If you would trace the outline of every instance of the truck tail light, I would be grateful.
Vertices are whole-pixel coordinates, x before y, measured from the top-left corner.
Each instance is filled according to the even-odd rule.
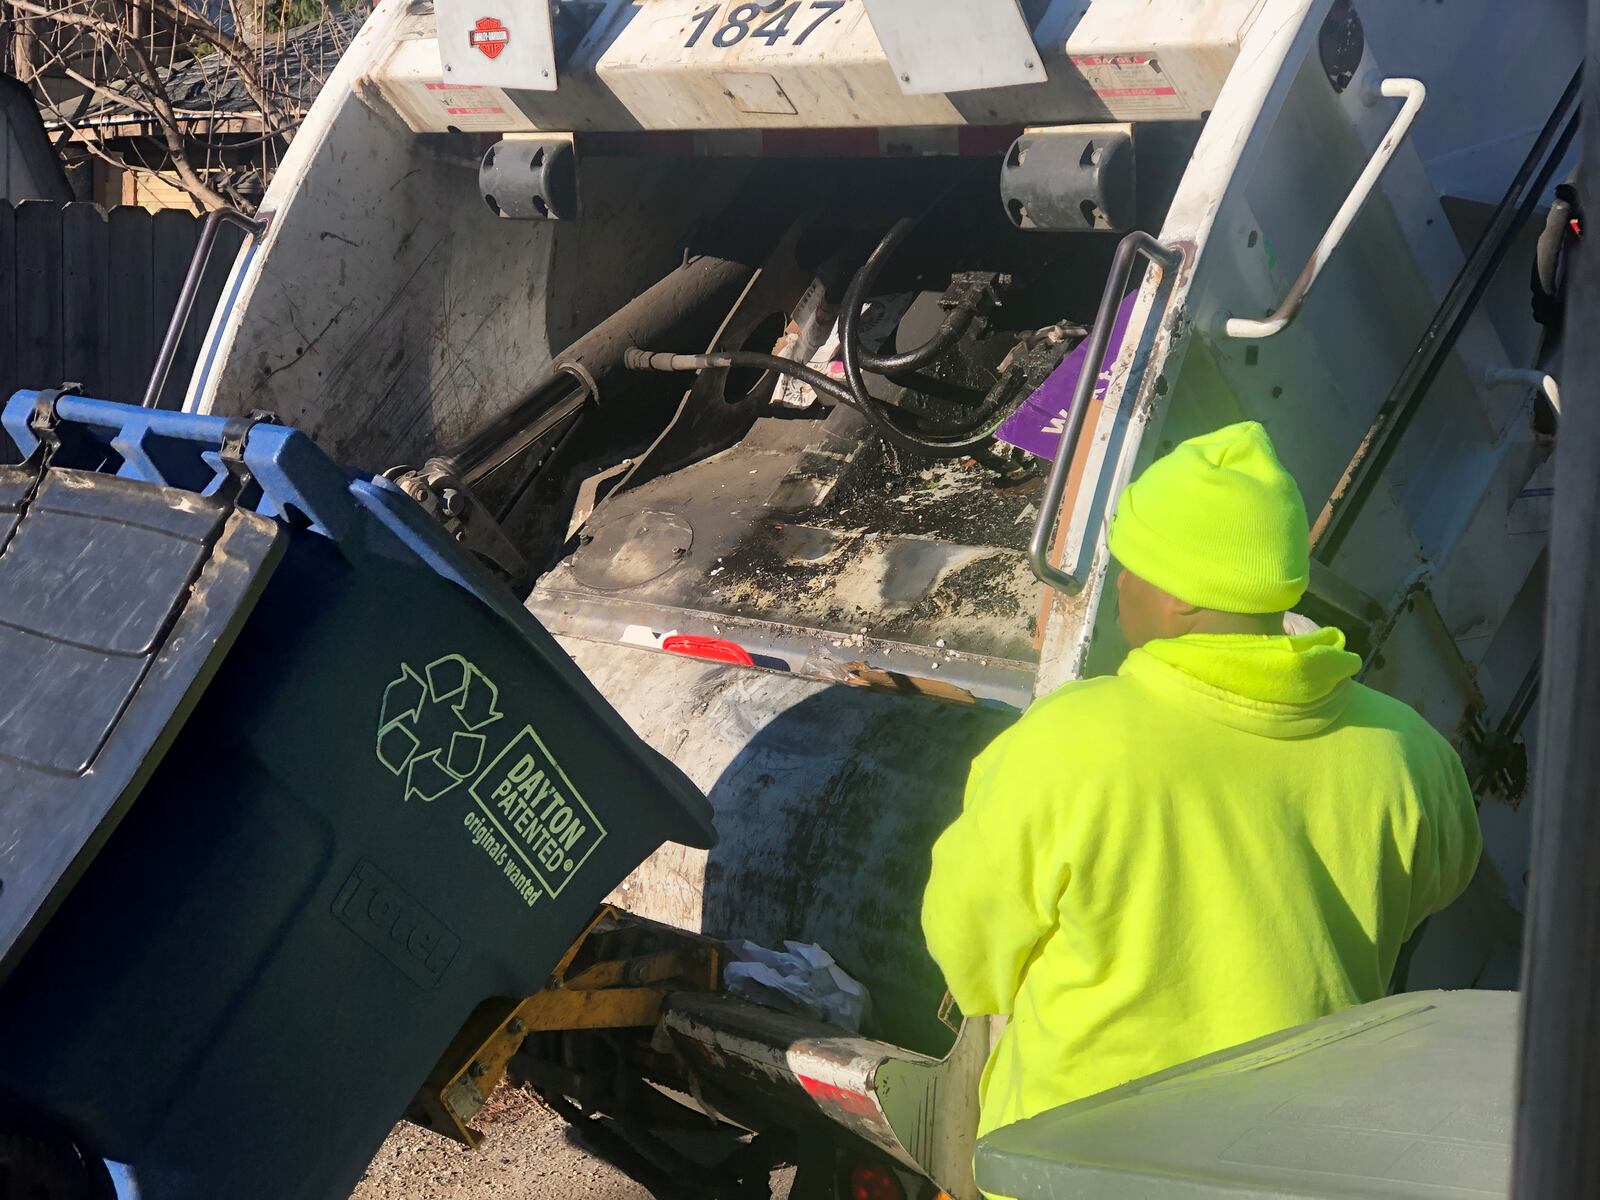
[[[905,1200],[904,1190],[894,1172],[884,1165],[873,1162],[861,1162],[854,1166],[849,1176],[848,1200]]]

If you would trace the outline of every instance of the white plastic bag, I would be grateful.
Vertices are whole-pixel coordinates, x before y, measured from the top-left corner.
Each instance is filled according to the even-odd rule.
[[[852,1033],[860,1033],[870,1010],[870,997],[865,987],[837,965],[832,957],[818,945],[786,941],[781,952],[744,940],[726,943],[730,959],[724,970],[724,981],[729,993],[768,1007],[817,1019]]]

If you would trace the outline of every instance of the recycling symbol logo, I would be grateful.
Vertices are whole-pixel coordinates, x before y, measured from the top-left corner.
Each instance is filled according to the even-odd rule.
[[[448,655],[428,664],[421,673],[402,662],[399,676],[388,684],[384,693],[376,740],[377,758],[388,771],[404,780],[404,800],[437,801],[476,773],[485,756],[486,738],[483,731],[501,719],[496,685],[461,655]]]

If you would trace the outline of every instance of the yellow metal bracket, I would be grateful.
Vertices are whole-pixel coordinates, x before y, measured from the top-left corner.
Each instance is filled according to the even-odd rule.
[[[715,941],[645,921],[604,905],[559,962],[544,990],[518,1001],[502,997],[479,1006],[450,1045],[407,1110],[406,1118],[475,1149],[483,1137],[469,1126],[504,1077],[508,1063],[531,1033],[654,1027],[669,993],[685,991],[715,992],[721,979],[720,953]]]

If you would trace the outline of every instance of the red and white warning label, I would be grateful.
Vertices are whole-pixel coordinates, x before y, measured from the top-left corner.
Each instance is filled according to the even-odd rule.
[[[430,82],[426,86],[430,99],[444,110],[443,125],[463,131],[498,131],[520,126],[525,120],[504,91],[494,87],[455,84],[444,82]]]
[[[1121,118],[1185,117],[1194,115],[1170,77],[1164,73],[1157,58],[1147,54],[1115,54],[1111,55],[1074,55],[1071,60],[1112,115]]]

